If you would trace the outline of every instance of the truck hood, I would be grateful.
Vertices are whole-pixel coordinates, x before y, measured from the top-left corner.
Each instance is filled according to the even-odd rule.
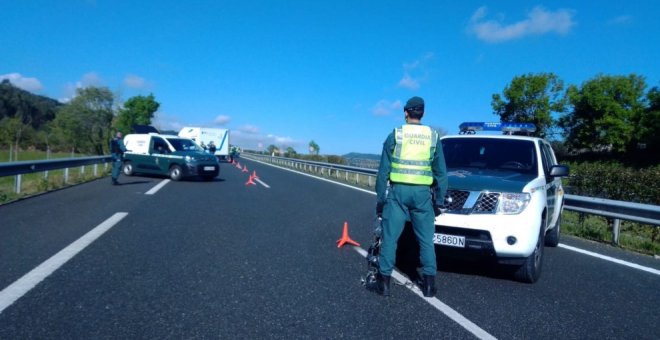
[[[483,169],[476,169],[470,168],[468,169],[452,169],[448,171],[449,189],[455,190],[478,191],[509,192],[522,192],[524,187],[530,182],[535,179],[535,175],[523,174],[513,171],[507,171]]]

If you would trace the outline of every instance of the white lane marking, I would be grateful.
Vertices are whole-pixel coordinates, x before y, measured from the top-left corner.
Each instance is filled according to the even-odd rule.
[[[270,186],[265,183],[258,178],[252,178],[262,185],[267,188],[270,188]]]
[[[125,212],[118,212],[78,239],[48,259],[0,292],[0,313],[16,301],[27,293],[38,284],[54,272],[111,228],[129,214]]]
[[[559,248],[560,247],[573,251],[583,254],[591,256],[604,260],[619,264],[630,267],[636,269],[648,272],[653,274],[660,275],[660,271],[655,269],[643,266],[633,263],[618,259],[608,256],[589,251],[574,247],[563,244],[559,244]]]
[[[152,195],[156,193],[157,192],[168,183],[170,182],[170,179],[165,179],[144,194],[148,195]]]
[[[655,274],[660,275],[660,271],[647,267],[628,262],[610,257],[578,248],[573,247],[563,244],[559,244],[559,247],[563,247],[563,248],[587,255],[593,256],[605,260],[610,261],[631,267],[637,269],[649,272]],[[250,159],[253,161],[257,162],[289,171],[301,174],[310,177],[347,187],[371,194],[376,195],[376,193],[371,191],[366,190],[361,188],[354,187],[343,183],[336,182],[301,172],[289,169],[268,163],[256,160]]]
[[[376,195],[376,193],[375,192],[360,188],[349,185],[324,178],[315,176],[310,174],[287,168],[272,164],[253,159],[249,159],[249,160],[267,165],[281,169],[310,177],[320,180],[339,185],[353,189],[357,190],[374,195]]]
[[[497,339],[487,332],[441,301],[436,297],[432,297],[428,298],[423,296],[423,294],[419,288],[396,270],[392,271],[392,277],[404,285],[403,286],[410,290],[418,296],[424,299],[428,303],[468,331],[480,339]],[[367,257],[367,252],[359,246],[352,246],[356,251],[365,258]]]

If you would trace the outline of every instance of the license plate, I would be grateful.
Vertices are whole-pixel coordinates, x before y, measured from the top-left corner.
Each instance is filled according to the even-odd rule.
[[[206,166],[202,169],[204,169],[204,171],[214,171],[215,169],[215,167],[213,166]]]
[[[450,235],[446,234],[435,233],[433,240],[435,244],[449,246],[454,247],[465,248],[465,237],[463,236]]]

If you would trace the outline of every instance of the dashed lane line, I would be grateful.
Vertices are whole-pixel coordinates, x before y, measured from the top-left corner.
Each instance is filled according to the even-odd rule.
[[[19,299],[26,294],[38,284],[49,276],[85,248],[128,215],[126,212],[118,212],[72,243],[48,259],[0,292],[0,313]]]
[[[168,183],[170,182],[170,179],[165,179],[145,193],[145,195],[153,195],[157,192]]]

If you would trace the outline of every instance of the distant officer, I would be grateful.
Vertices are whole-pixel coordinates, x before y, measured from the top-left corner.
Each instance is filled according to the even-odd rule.
[[[437,131],[419,123],[424,113],[424,100],[419,97],[412,97],[407,102],[404,109],[406,123],[389,134],[384,143],[376,184],[377,202],[377,215],[382,217],[382,242],[379,260],[380,271],[377,277],[377,293],[386,296],[390,296],[390,280],[395,262],[397,243],[407,220],[412,222],[414,232],[420,247],[420,258],[422,266],[422,290],[425,297],[435,296],[436,259],[433,239],[435,228],[435,213],[432,190],[439,204],[443,203],[448,182],[445,161]]]
[[[110,143],[110,149],[113,160],[112,167],[112,185],[118,185],[118,178],[121,171],[122,163],[123,159],[123,155],[126,150],[122,137],[122,133],[118,131],[116,134],[115,138],[112,139]]]
[[[209,154],[210,153],[214,155],[216,151],[216,146],[213,141],[210,141],[208,147]]]

